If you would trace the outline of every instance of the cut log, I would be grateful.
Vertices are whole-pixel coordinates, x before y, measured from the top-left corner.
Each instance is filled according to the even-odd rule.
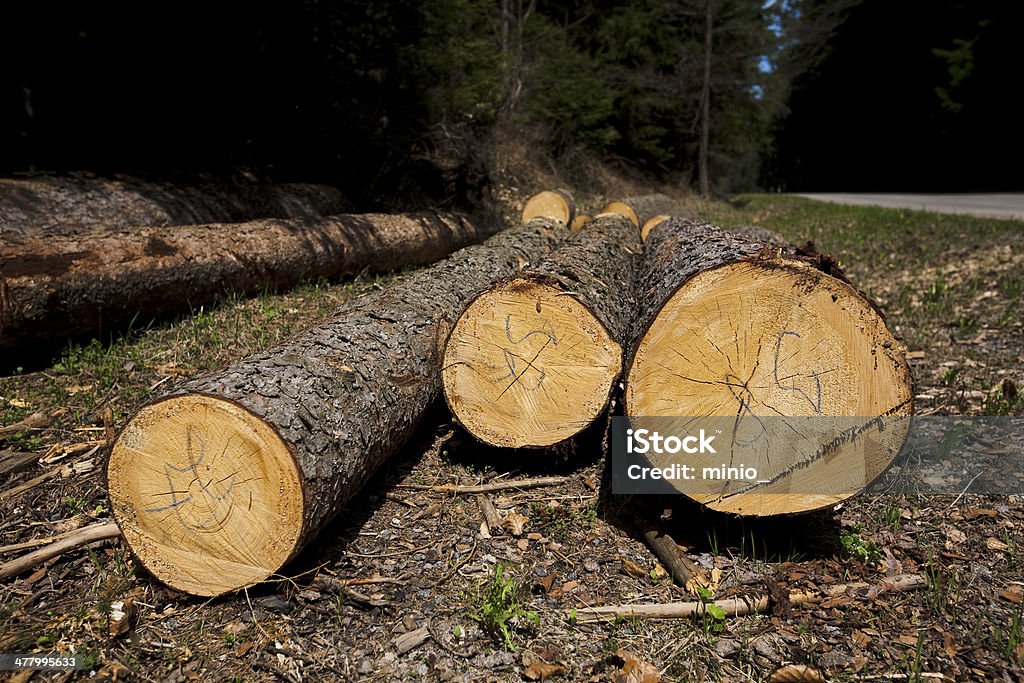
[[[458,215],[426,213],[401,215],[361,214],[319,218],[263,220],[240,224],[216,224],[46,238],[17,236],[6,239],[0,247],[0,349],[74,333],[91,332],[135,319],[139,324],[160,316],[199,307],[231,292],[247,294],[295,285],[307,279],[338,279],[364,272],[383,272],[407,266],[430,263],[468,244],[482,241],[489,234]]]
[[[652,229],[671,216],[664,214],[658,214],[645,221],[641,228],[641,236],[644,241],[646,241]]]
[[[660,224],[650,233],[638,275],[637,298],[642,307],[633,336],[635,343],[626,379],[625,408],[632,424],[659,425],[661,433],[679,434],[681,424],[695,428],[726,423],[714,444],[716,453],[681,453],[648,458],[654,466],[687,465],[700,475],[706,466],[746,466],[756,470],[755,480],[712,481],[713,490],[681,482],[673,485],[712,509],[747,515],[768,515],[806,511],[833,505],[863,489],[891,463],[906,436],[906,419],[887,426],[876,418],[911,414],[911,379],[903,347],[892,336],[875,306],[847,282],[833,261],[823,256],[766,245],[697,221],[674,218]],[[813,438],[839,424],[843,432],[835,441],[815,442]],[[842,427],[849,417],[856,428]]]
[[[587,223],[593,219],[593,216],[585,214],[582,214],[575,217],[570,227],[572,232],[577,232],[583,228]]]
[[[626,198],[621,202],[629,207],[637,219],[636,223],[638,228],[642,227],[654,217],[670,213],[672,208],[672,200],[664,194],[653,194]],[[607,207],[601,211],[608,211]]]
[[[481,245],[466,248],[440,263],[342,307],[331,320],[278,347],[241,360],[217,374],[190,380],[168,395],[142,408],[119,433],[112,448],[107,475],[112,511],[134,553],[156,577],[175,588],[199,595],[216,595],[266,580],[299,552],[389,458],[402,447],[440,391],[441,349],[455,316],[482,288],[547,254],[568,232],[562,223],[537,218],[521,227],[500,233]]]
[[[182,185],[127,179],[114,180],[91,178],[42,176],[28,179],[0,179],[0,234],[53,235],[78,233],[95,229],[116,229],[140,226],[153,227],[231,222],[265,218],[285,218],[336,214],[346,210],[346,202],[338,190],[329,186],[306,184],[266,184],[247,182],[218,184]]]
[[[559,222],[567,226],[573,226],[575,222],[575,203],[571,195],[566,190],[551,190],[537,193],[528,199],[521,213],[521,221],[527,222],[535,218],[548,218]]]
[[[638,231],[641,224],[638,216],[634,209],[627,203],[620,201],[614,201],[605,205],[595,217],[599,218],[611,215],[617,215],[628,219]]]
[[[631,321],[632,285],[639,244],[638,228],[620,215],[608,214],[591,221],[558,250],[534,266],[492,286],[473,301],[457,321],[446,344],[442,375],[446,401],[459,422],[476,438],[491,445],[516,448],[550,446],[566,440],[591,424],[604,410],[622,367],[622,346]]]

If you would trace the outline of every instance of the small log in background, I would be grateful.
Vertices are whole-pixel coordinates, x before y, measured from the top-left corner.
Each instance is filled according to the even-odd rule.
[[[701,474],[703,467],[744,465],[757,469],[758,481],[723,481],[719,490],[691,489],[690,496],[713,509],[747,515],[768,515],[813,510],[838,503],[862,489],[889,465],[906,436],[906,420],[887,429],[871,428],[875,417],[910,415],[912,386],[904,348],[892,337],[874,304],[849,284],[831,259],[753,240],[698,221],[674,218],[659,223],[650,231],[638,276],[637,301],[641,308],[633,335],[636,341],[625,383],[625,411],[632,421],[672,427],[700,425],[702,416],[728,417],[730,426],[716,438],[717,454],[697,453],[651,458],[653,465],[686,464]],[[865,429],[837,442],[802,444],[821,426],[815,422],[798,423],[812,434],[796,434],[761,451],[749,448],[754,439],[769,433],[765,425],[786,417],[833,419],[848,416],[867,421]]]
[[[264,218],[284,218],[335,214],[346,210],[347,203],[339,190],[329,186],[299,183],[273,184],[251,182],[181,185],[132,179],[101,179],[97,178],[37,176],[23,179],[0,179],[0,235],[54,235],[79,233],[91,230],[233,222]]]
[[[178,589],[201,595],[216,595],[265,580],[296,555],[388,459],[402,447],[440,391],[440,366],[444,340],[459,312],[482,288],[549,253],[568,231],[561,222],[542,218],[498,234],[482,245],[466,248],[440,263],[339,309],[334,319],[278,347],[238,361],[220,373],[191,380],[167,396],[142,408],[128,423],[113,444],[108,471],[108,487],[114,516],[136,556],[157,578]]]
[[[231,292],[246,294],[288,287],[313,278],[337,279],[363,272],[385,272],[407,266],[431,263],[466,245],[482,241],[490,234],[461,215],[425,213],[400,215],[360,214],[288,219],[268,219],[238,224],[212,224],[45,237],[13,236],[0,243],[0,349],[114,326],[134,319],[143,324],[151,319],[205,305]]]

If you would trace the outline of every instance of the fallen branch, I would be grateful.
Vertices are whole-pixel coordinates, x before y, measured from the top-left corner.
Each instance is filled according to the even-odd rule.
[[[488,496],[481,493],[478,497],[478,502],[483,518],[483,523],[487,531],[487,536],[494,534],[499,534],[502,532],[501,525],[501,519],[493,503]]]
[[[667,534],[652,528],[642,531],[644,541],[658,559],[669,571],[676,583],[681,586],[686,586],[691,574],[696,570],[696,566],[690,559],[683,555],[675,541]]]
[[[661,619],[686,618],[704,614],[712,603],[720,608],[729,616],[742,616],[768,610],[770,597],[764,594],[716,600],[708,603],[697,601],[693,602],[603,606],[575,609],[576,622],[587,623],[631,617]],[[822,592],[794,592],[789,594],[789,603],[794,604],[806,604],[845,595],[852,597],[872,598],[882,593],[917,589],[927,584],[925,578],[918,574],[896,575],[876,585],[865,583],[842,584],[827,588]]]
[[[519,489],[524,489],[559,485],[569,481],[570,477],[539,477],[541,478],[523,479],[477,485],[457,485],[453,484],[439,485],[407,484],[399,484],[398,488],[408,488],[441,493],[469,494],[474,493],[486,493],[514,488]]]
[[[0,581],[19,574],[75,548],[98,541],[116,538],[120,537],[121,533],[117,525],[112,522],[93,525],[79,530],[62,539],[15,559],[0,565]]]
[[[0,456],[0,476],[20,472],[30,468],[36,464],[42,455],[42,452],[15,452],[5,451]]]
[[[0,547],[0,555],[48,544],[59,541],[80,532],[85,528],[79,527],[48,537],[34,539],[15,544]],[[100,522],[95,526],[105,524],[111,520],[107,519]]]
[[[53,420],[53,417],[42,412],[36,412],[19,421],[6,426],[0,426],[0,440],[4,439],[9,436],[17,434],[28,430],[41,429],[50,425]]]

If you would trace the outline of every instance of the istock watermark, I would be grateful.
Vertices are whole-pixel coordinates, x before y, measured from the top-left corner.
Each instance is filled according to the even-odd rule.
[[[790,494],[841,497],[859,492],[959,495],[965,493],[1024,495],[1024,417],[921,416],[793,417],[743,415],[735,416],[672,416],[614,417],[612,435],[612,491],[618,494],[683,494],[703,499],[709,496],[724,499],[745,494]]]

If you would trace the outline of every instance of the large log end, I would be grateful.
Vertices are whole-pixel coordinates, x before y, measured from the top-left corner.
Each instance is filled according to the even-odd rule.
[[[713,492],[706,488],[690,496],[714,510],[756,516],[802,512],[831,506],[857,493],[888,467],[906,437],[907,421],[893,419],[911,413],[912,384],[903,346],[893,338],[876,309],[854,288],[798,259],[764,255],[735,261],[694,274],[666,301],[639,343],[627,377],[625,399],[627,414],[632,417],[675,418],[692,424],[707,416],[729,417],[729,425],[718,438],[716,455],[678,453],[670,461],[695,467],[697,472],[710,465],[741,463],[756,469],[758,481],[726,481]],[[889,416],[891,428],[851,434],[847,441],[804,443],[804,435],[783,433],[775,442],[756,445],[753,439],[769,432],[766,423],[785,416],[816,418]]]
[[[303,531],[303,491],[299,470],[289,447],[269,424],[231,401],[200,394],[183,394],[153,403],[140,410],[119,434],[112,449],[107,475],[113,514],[133,552],[144,566],[160,580],[177,589],[197,595],[214,596],[258,583],[273,575],[292,555]]]

